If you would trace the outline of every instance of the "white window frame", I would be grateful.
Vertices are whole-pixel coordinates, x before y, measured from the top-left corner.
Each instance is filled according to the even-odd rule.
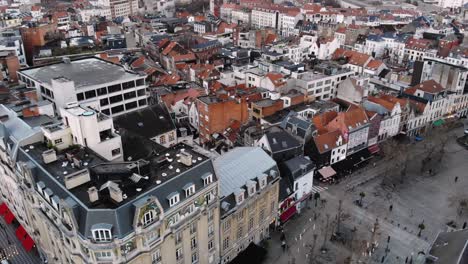
[[[179,261],[183,259],[183,252],[182,247],[178,248],[176,250],[176,260]]]
[[[151,211],[146,212],[143,217],[143,225],[146,226],[152,223],[153,221],[154,223],[155,217],[155,211],[153,210],[149,210]]]
[[[112,233],[110,229],[93,229],[92,232],[94,241],[99,242],[108,242],[112,241]]]
[[[173,196],[169,199],[170,208],[171,207],[175,205],[180,202],[179,194],[177,194]]]
[[[244,200],[244,192],[241,193],[236,196],[237,204],[241,204]]]
[[[195,192],[195,186],[193,183],[192,185],[188,187],[185,189],[185,193],[186,197],[188,197],[194,194]]]
[[[151,255],[152,261],[153,264],[158,263],[159,263],[162,261],[162,257],[161,254],[160,249],[156,249]]]
[[[207,177],[203,179],[204,183],[204,186],[206,186],[212,183],[213,181],[213,175],[211,174],[207,176],[205,176]]]
[[[95,253],[94,251],[94,255],[96,259],[97,260],[107,260],[112,259],[112,252],[110,251],[96,251]]]

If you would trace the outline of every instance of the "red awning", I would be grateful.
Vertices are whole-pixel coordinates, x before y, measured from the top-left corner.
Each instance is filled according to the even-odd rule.
[[[374,154],[380,151],[379,145],[378,144],[374,144],[376,145],[373,145],[369,147],[368,146],[368,150],[369,150],[371,154]]]
[[[287,221],[295,214],[297,210],[295,205],[293,205],[281,214],[280,217],[281,222],[283,222],[283,223]]]
[[[34,246],[35,244],[31,237],[28,235],[27,234],[25,238],[22,242],[22,244],[26,251],[30,251]]]
[[[4,215],[7,211],[9,211],[8,207],[6,203],[2,203],[1,205],[0,203],[0,215]]]
[[[25,237],[27,234],[26,230],[20,225],[16,230],[16,237],[21,241],[22,241],[26,238]]]
[[[6,213],[4,217],[7,224],[11,224],[15,218],[14,214],[10,211],[8,209],[8,212]]]

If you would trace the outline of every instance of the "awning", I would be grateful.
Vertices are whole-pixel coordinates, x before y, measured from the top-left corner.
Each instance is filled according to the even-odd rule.
[[[281,222],[283,223],[289,220],[297,211],[296,207],[297,206],[293,205],[281,214],[280,217]]]
[[[433,125],[437,127],[438,126],[440,126],[444,124],[444,120],[443,119],[439,119],[435,121],[434,120]]]
[[[320,169],[319,168],[319,173],[321,174],[324,179],[329,178],[335,175],[336,175],[336,171],[331,167],[330,166],[326,166],[324,167]]]
[[[17,228],[15,233],[17,238],[21,241],[23,241],[25,238],[27,234],[26,230],[25,230],[21,225]]]
[[[30,251],[33,248],[35,244],[32,238],[28,235],[27,234],[25,238],[22,242],[22,244],[26,251]]]
[[[0,203],[0,215],[2,215],[6,214],[7,211],[9,211],[9,209],[6,203],[2,203],[1,205]]]
[[[373,145],[369,147],[368,148],[371,154],[374,154],[380,151],[379,145],[378,144],[374,144],[376,145]]]
[[[8,212],[6,213],[4,217],[7,224],[11,224],[15,218],[14,214],[10,211],[8,209]]]

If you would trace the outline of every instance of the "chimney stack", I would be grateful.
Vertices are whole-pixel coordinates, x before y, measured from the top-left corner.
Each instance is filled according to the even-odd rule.
[[[187,166],[191,166],[192,164],[192,155],[184,151],[181,151],[180,154],[180,162],[185,165]]]
[[[99,200],[99,194],[97,188],[95,186],[88,188],[88,193],[90,202],[93,203]]]

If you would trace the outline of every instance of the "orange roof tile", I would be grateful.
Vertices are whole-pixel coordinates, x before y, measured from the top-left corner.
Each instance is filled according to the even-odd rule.
[[[405,93],[410,94],[408,93],[414,94],[417,88],[418,89],[428,93],[433,93],[431,94],[439,93],[445,90],[445,88],[434,80],[428,80],[423,82],[405,90]]]
[[[324,153],[330,151],[338,146],[337,142],[340,136],[342,138],[342,142],[345,143],[340,131],[339,130],[335,130],[330,132],[319,135],[313,138],[316,146],[320,153]]]

